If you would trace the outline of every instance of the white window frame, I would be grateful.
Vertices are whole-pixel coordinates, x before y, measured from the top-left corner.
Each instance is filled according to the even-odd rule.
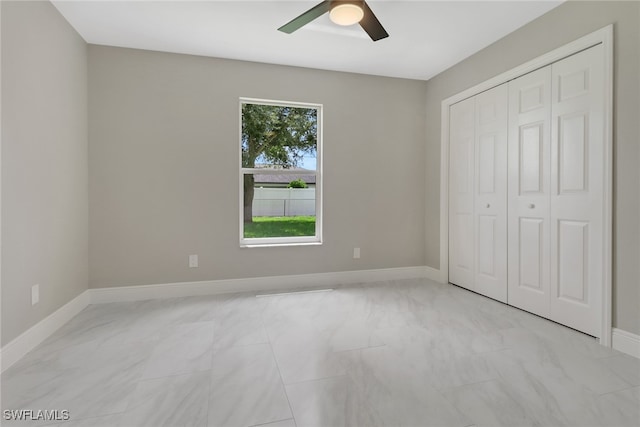
[[[239,237],[240,247],[260,247],[317,245],[322,244],[322,199],[322,176],[323,158],[322,154],[323,128],[323,104],[309,103],[239,97],[239,140],[238,149],[239,155],[238,159],[239,175]],[[242,104],[253,104],[313,109],[317,109],[317,130],[315,199],[316,215],[315,236],[274,237],[262,238],[244,238],[244,175],[252,173],[269,174],[281,174],[300,175],[300,171],[295,171],[284,169],[258,169],[242,167]]]

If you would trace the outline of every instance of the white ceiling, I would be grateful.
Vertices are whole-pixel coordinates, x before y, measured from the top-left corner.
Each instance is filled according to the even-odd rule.
[[[53,0],[53,4],[88,43],[280,64],[377,75],[427,80],[555,7],[563,1],[429,1],[369,0],[368,3],[391,37],[373,43],[359,26],[339,27],[331,23],[326,15],[290,35],[277,31],[279,27],[321,1],[319,0],[275,1],[271,0],[249,1],[238,0],[230,1],[121,1]]]

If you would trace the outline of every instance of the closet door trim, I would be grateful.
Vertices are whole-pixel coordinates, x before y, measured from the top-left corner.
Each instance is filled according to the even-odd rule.
[[[441,106],[441,129],[440,214],[440,257],[439,276],[442,283],[448,283],[449,246],[449,110],[451,105],[526,74],[599,44],[603,45],[604,65],[604,156],[604,174],[603,251],[603,278],[600,343],[611,348],[612,322],[612,249],[613,171],[613,59],[613,24],[598,30],[479,84],[442,101]]]

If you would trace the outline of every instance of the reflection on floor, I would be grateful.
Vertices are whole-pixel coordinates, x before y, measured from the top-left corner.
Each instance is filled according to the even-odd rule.
[[[640,361],[599,345],[593,338],[453,286],[417,279],[344,287],[327,292],[257,298],[252,294],[196,297],[91,305],[2,376],[2,409],[68,410],[71,420],[59,425],[70,426],[301,426],[640,426]],[[48,425],[49,422],[5,421],[3,425]]]

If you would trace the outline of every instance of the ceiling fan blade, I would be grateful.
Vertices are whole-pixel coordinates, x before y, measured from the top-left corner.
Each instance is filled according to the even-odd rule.
[[[325,0],[292,20],[278,29],[280,31],[290,34],[305,25],[329,11],[331,7],[331,0]]]
[[[363,2],[364,17],[360,22],[361,27],[364,29],[374,42],[384,38],[388,37],[389,35],[383,27],[373,12],[369,7],[366,2]]]

